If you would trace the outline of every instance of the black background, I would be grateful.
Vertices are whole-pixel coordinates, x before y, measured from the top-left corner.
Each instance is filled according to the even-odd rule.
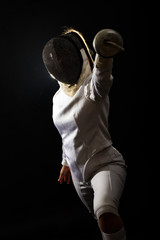
[[[144,141],[143,137],[144,125],[144,112],[145,94],[144,83],[146,79],[145,33],[146,27],[144,7],[141,2],[129,1],[96,1],[92,2],[60,1],[49,1],[6,1],[1,5],[0,16],[0,37],[1,41],[0,48],[0,92],[1,103],[0,114],[1,157],[0,162],[1,179],[0,196],[1,200],[0,217],[0,239],[11,239],[15,237],[19,239],[85,239],[100,239],[100,234],[95,221],[82,204],[75,192],[72,185],[59,185],[57,181],[61,165],[61,139],[52,122],[52,98],[58,87],[57,83],[50,78],[42,62],[42,50],[46,42],[54,36],[61,34],[65,26],[73,27],[82,33],[91,49],[94,36],[100,30],[104,28],[112,28],[120,32],[124,40],[125,52],[115,57],[113,70],[114,82],[110,94],[111,105],[109,123],[114,146],[120,150],[124,157],[128,166],[128,174],[125,189],[121,200],[120,213],[124,221],[129,240],[133,239],[138,240],[145,236],[146,226],[148,189],[147,176],[148,167],[144,155]]]

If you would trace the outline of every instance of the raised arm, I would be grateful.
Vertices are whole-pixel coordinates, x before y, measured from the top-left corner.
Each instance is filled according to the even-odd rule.
[[[96,93],[101,97],[102,97],[108,93],[112,84],[113,77],[112,75],[113,59],[115,55],[116,55],[123,50],[124,50],[123,45],[123,40],[120,34],[114,30],[110,29],[103,29],[96,34],[93,41],[93,46],[96,53],[94,66],[92,80]]]

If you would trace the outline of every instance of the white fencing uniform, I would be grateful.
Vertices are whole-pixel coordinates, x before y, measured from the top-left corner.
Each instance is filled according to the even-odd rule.
[[[62,164],[70,166],[73,182],[80,198],[89,210],[89,211],[94,213],[97,219],[103,213],[108,211],[118,215],[118,206],[120,197],[124,186],[126,174],[125,168],[126,168],[125,162],[122,156],[112,145],[112,141],[108,129],[109,101],[109,92],[113,79],[111,72],[112,72],[112,62],[108,61],[108,65],[105,69],[101,70],[94,66],[93,71],[82,84],[73,97],[67,96],[61,88],[56,93],[53,98],[53,117],[54,123],[58,130],[62,138],[63,156]]]
[[[85,182],[78,181],[74,174],[72,176],[73,182],[77,192],[80,198],[89,211],[91,213],[98,219],[102,214],[108,212],[116,214],[114,215],[119,215],[118,213],[119,201],[124,187],[126,175],[126,170],[123,166],[116,164],[109,164],[97,169],[97,171],[93,172],[93,174],[89,181]],[[115,154],[115,158],[120,154],[115,148],[111,147],[110,146],[108,150],[108,154],[110,154],[110,158],[112,158]],[[98,162],[98,157],[97,160]]]

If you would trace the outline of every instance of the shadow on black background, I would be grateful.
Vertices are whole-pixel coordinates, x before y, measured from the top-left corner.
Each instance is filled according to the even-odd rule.
[[[110,117],[110,130],[114,145],[122,152],[128,166],[128,174],[125,189],[121,200],[120,211],[124,221],[128,235],[128,240],[138,240],[145,236],[146,228],[147,187],[147,165],[143,155],[144,147],[143,130],[145,94],[144,83],[146,78],[145,47],[145,14],[140,2],[138,6],[134,3],[120,4],[101,1],[86,7],[84,3],[61,1],[57,4],[53,1],[25,1],[21,4],[17,1],[5,1],[1,11],[1,42],[0,46],[1,60],[0,94],[1,100],[0,123],[1,147],[1,182],[0,239],[46,239],[53,239],[57,240],[64,239],[89,239],[96,240],[101,238],[96,222],[81,203],[72,186],[59,185],[57,181],[61,164],[61,140],[52,122],[52,98],[58,87],[57,83],[50,78],[44,67],[41,56],[44,45],[50,38],[59,34],[63,31],[63,26],[71,26],[82,32],[88,44],[92,49],[92,41],[96,33],[103,28],[112,28],[120,32],[124,39],[125,52],[115,57],[113,71],[114,83],[110,93],[111,106]]]

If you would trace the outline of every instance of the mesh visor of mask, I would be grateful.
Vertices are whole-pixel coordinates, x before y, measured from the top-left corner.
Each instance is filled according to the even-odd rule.
[[[83,47],[81,43],[76,35],[72,33],[56,37],[48,41],[45,46],[43,50],[42,56],[44,64],[48,71],[53,77],[54,78],[59,81],[68,84],[73,84],[77,82],[81,73],[83,61],[82,56],[80,50]]]

